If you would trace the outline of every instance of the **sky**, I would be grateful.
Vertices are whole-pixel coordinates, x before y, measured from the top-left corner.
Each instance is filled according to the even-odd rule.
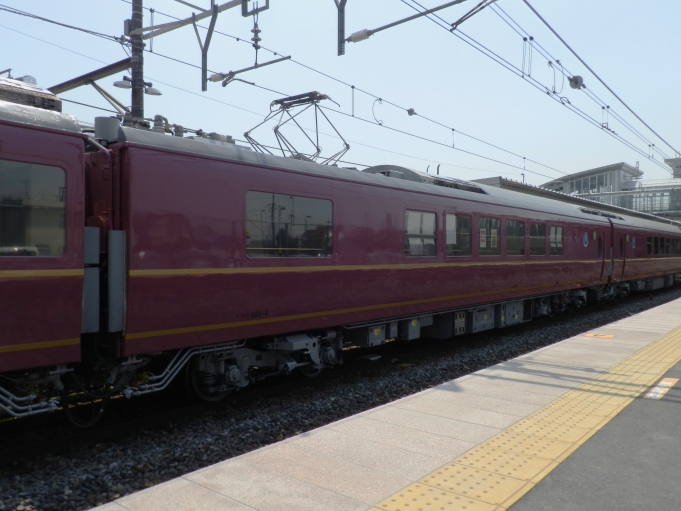
[[[537,185],[568,174],[619,162],[640,166],[646,180],[671,177],[660,150],[671,158],[675,151],[642,124],[587,70],[521,0],[500,0],[459,25],[456,36],[425,17],[382,31],[359,43],[346,43],[345,56],[337,56],[337,11],[333,0],[271,0],[269,9],[258,14],[261,41],[258,62],[291,55],[291,60],[237,75],[257,86],[235,81],[223,88],[220,83],[209,83],[207,93],[201,90],[201,51],[191,25],[154,38],[145,55],[145,76],[163,96],[145,96],[145,116],[161,115],[185,127],[229,135],[240,140],[269,114],[272,100],[315,90],[328,95],[326,115],[350,146],[341,166],[399,165],[433,173],[469,180],[500,176]],[[681,3],[671,0],[573,0],[569,1],[529,0],[533,7],[622,100],[674,148],[681,150],[681,69],[679,63]],[[46,88],[127,57],[124,48],[115,41],[0,10],[0,70],[11,67],[13,77],[32,75]],[[0,1],[0,6],[20,9],[42,17],[112,36],[122,36],[124,20],[131,15],[131,5],[124,0]],[[254,65],[255,51],[251,44],[253,17],[242,17],[239,7],[219,14],[208,54],[210,72],[226,72]],[[348,0],[346,8],[346,36],[363,29],[373,29],[414,14],[412,0]],[[165,14],[185,19],[198,10],[173,0],[144,0],[145,7],[154,9],[154,25],[171,21]],[[109,105],[92,87],[86,86],[63,93],[62,98],[108,109]],[[332,155],[343,147],[333,128],[321,120],[319,127],[322,155]],[[88,123],[107,112],[64,101],[63,110]],[[447,23],[452,23],[478,4],[470,0],[436,13]],[[97,82],[127,106],[130,102],[130,92],[112,87],[126,72]],[[581,75],[588,91],[600,99],[596,102],[583,90],[573,90],[558,71],[557,59],[569,75]],[[250,132],[259,143],[275,145],[272,122]],[[510,71],[464,41],[475,40],[506,61]],[[292,129],[284,132],[302,153],[310,153],[312,146]],[[312,110],[300,114],[300,124],[309,130],[315,127]],[[532,48],[511,26],[515,21],[532,39]],[[417,0],[428,9],[443,4],[445,0]],[[187,0],[196,6],[208,9],[211,0]],[[152,25],[150,12],[145,10],[144,26]],[[513,19],[505,23],[501,9]],[[641,152],[619,141],[619,136]],[[545,59],[537,44],[550,55]]]

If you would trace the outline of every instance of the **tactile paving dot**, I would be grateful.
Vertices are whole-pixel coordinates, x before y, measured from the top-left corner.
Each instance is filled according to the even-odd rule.
[[[506,500],[509,494],[515,493],[525,485],[525,481],[475,468],[453,464],[441,468],[420,481],[425,484],[436,488],[445,490],[492,504],[499,504]]]
[[[558,440],[571,443],[579,441],[590,429],[548,422],[537,419],[537,420],[528,419],[520,422],[507,429],[507,431],[517,432],[549,439],[554,440]]]
[[[537,437],[520,433],[504,432],[494,437],[487,442],[491,447],[499,449],[518,453],[549,460],[556,459],[569,449],[573,444],[566,442]]]
[[[454,464],[458,464],[482,469],[487,471],[512,477],[523,480],[530,480],[543,469],[551,463],[547,459],[537,458],[514,452],[500,450],[491,448],[486,443],[480,447],[472,450],[456,459]]]
[[[387,499],[376,506],[376,508],[386,511],[493,511],[497,506],[490,504],[421,484],[416,483],[408,487],[404,490]]]
[[[565,400],[560,402],[555,406],[536,412],[540,415],[546,414],[546,417],[553,416],[548,414],[555,414],[559,416],[570,413],[574,414],[591,415],[605,417],[609,416],[619,408],[614,405],[596,403],[580,400],[571,400],[567,397]]]
[[[557,410],[546,413],[542,411],[537,413],[533,418],[539,419],[543,421],[557,424],[561,424],[580,427],[589,429],[595,427],[603,420],[603,416],[587,413],[577,413],[576,411],[566,410],[561,411]]]

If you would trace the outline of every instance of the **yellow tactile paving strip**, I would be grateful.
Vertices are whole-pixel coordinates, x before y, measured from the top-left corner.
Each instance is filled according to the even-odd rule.
[[[644,392],[681,359],[681,331],[680,327],[619,363],[592,380],[566,393],[545,407],[513,425],[504,431],[375,506],[371,511],[503,511],[511,506],[636,398]]]

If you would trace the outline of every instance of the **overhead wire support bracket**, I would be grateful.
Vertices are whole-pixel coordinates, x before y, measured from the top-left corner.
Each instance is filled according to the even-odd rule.
[[[278,63],[287,60],[291,59],[291,56],[286,56],[270,61],[245,68],[235,71],[231,71],[227,73],[215,73],[208,79],[213,82],[223,81],[222,86],[224,87],[232,81],[234,80],[236,75],[242,73],[261,68],[269,65]]]
[[[452,6],[462,3],[467,0],[455,0],[442,5],[416,14],[371,30],[366,29],[355,32],[349,37],[345,39],[345,42],[359,42],[367,39],[372,35],[379,32],[396,26],[433,13]]]
[[[85,83],[92,86],[105,100],[111,104],[111,106],[117,110],[119,114],[131,114],[131,110],[114,97],[99,85],[92,79]]]
[[[196,22],[198,18],[193,12],[192,15],[192,22],[202,54],[202,63],[201,67],[202,75],[202,90],[203,92],[207,91],[208,74],[207,66],[208,50],[212,37],[218,14],[219,14],[218,6],[214,4],[212,8],[211,19],[206,37],[205,42],[202,42]]]
[[[146,40],[153,37],[157,37],[171,31],[199,21],[207,18],[213,16],[213,10],[217,7],[218,14],[226,10],[243,5],[241,0],[232,0],[221,5],[214,5],[213,9],[203,10],[202,8],[202,13],[185,19],[154,26],[144,27],[133,30],[126,34],[131,36],[143,33],[142,39]]]
[[[458,20],[450,25],[453,27],[449,30],[452,32],[461,24],[476,14],[481,11],[486,7],[497,1],[498,0],[482,0],[477,6],[472,9]]]
[[[256,7],[251,10],[248,9],[248,4],[249,0],[241,0],[242,14],[243,17],[248,17],[269,9],[269,0],[266,0],[265,6],[258,7],[256,2]]]
[[[121,71],[124,71],[131,68],[132,62],[131,58],[129,57],[122,60],[85,74],[49,88],[48,90],[57,95],[84,85],[86,85],[91,81],[105,78]]]
[[[334,0],[338,11],[338,56],[341,56],[345,54],[345,9],[347,0]]]

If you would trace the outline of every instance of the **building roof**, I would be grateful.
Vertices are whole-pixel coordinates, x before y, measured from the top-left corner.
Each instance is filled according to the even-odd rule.
[[[540,185],[543,188],[552,188],[559,184],[582,178],[600,174],[606,172],[621,170],[635,178],[640,178],[643,174],[641,170],[624,162],[619,162],[621,163],[612,164],[563,176],[562,178],[556,179]]]
[[[639,190],[641,191],[653,189],[660,189],[681,188],[681,178],[668,178],[666,179],[642,180],[637,182],[637,186],[634,190]]]
[[[500,177],[496,177],[476,180],[472,182],[535,196],[536,196],[568,203],[587,208],[610,212],[622,215],[660,222],[669,223],[669,219],[655,215],[608,204],[585,198],[582,196],[570,195],[560,192],[519,182],[498,176]],[[674,222],[676,226],[681,225],[679,222]]]

